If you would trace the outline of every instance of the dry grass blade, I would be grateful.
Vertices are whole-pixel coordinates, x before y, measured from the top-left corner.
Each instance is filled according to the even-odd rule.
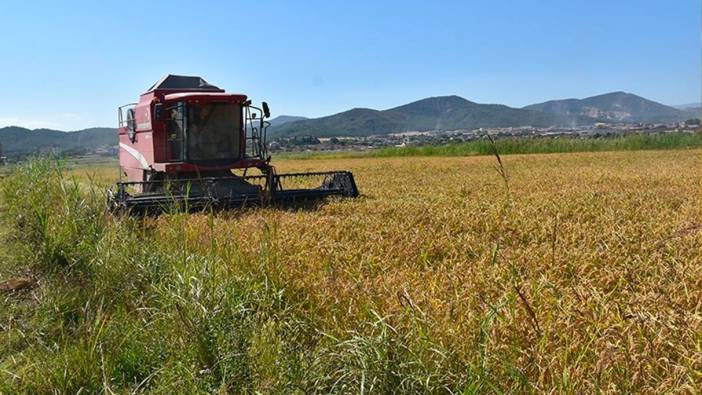
[[[485,133],[485,135],[488,139],[490,143],[491,150],[493,155],[497,160],[497,164],[495,168],[505,184],[505,188],[509,191],[509,181],[507,172],[504,166],[495,141],[489,133]]]
[[[518,285],[514,285],[514,289],[517,293],[531,320],[532,326],[537,334],[537,335],[541,335],[541,328],[540,328],[536,314],[534,310],[524,294],[523,293]]]

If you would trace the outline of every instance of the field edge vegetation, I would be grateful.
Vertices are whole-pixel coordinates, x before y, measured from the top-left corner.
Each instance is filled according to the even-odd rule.
[[[277,156],[286,159],[331,159],[354,158],[373,158],[427,156],[492,156],[496,148],[501,155],[590,152],[625,151],[691,149],[702,148],[702,131],[693,133],[688,133],[640,134],[615,137],[582,138],[572,137],[547,138],[543,137],[529,138],[498,138],[491,142],[488,138],[467,142],[438,145],[413,145],[401,147],[388,147],[373,149],[365,151],[351,151],[282,153]]]

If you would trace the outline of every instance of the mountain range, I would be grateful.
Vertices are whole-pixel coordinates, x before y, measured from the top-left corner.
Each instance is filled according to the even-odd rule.
[[[615,92],[581,99],[554,100],[523,107],[526,109],[569,116],[583,116],[607,122],[673,122],[685,119],[688,114],[684,111],[668,106],[625,92]]]
[[[98,148],[116,146],[118,142],[116,128],[91,128],[73,132],[69,132],[47,129],[36,129],[32,130],[14,126],[0,128],[0,140],[4,155],[14,155],[35,152],[57,151],[61,152],[68,151],[93,151]]]
[[[285,123],[296,121],[304,120],[308,119],[308,118],[301,116],[280,115],[276,117],[269,120],[270,126],[272,127],[281,125]]]
[[[589,125],[600,122],[636,122],[649,123],[682,121],[691,118],[700,118],[700,109],[677,109],[626,92],[613,92],[582,99],[553,100],[520,108],[514,108],[499,104],[483,104],[470,101],[458,96],[431,97],[386,110],[379,110],[367,108],[356,108],[332,115],[313,119],[287,115],[282,115],[270,120],[269,136],[274,138],[307,135],[320,137],[343,136],[365,136],[408,131],[447,130],[518,126],[532,126],[539,127]],[[57,151],[85,151],[92,152],[101,147],[113,147],[117,145],[117,134],[115,128],[93,128],[72,132],[43,129],[31,130],[14,126],[0,128],[0,140],[5,154],[12,155],[52,150]]]
[[[533,126],[538,127],[561,126],[571,126],[604,122],[671,122],[680,121],[696,116],[697,112],[677,109],[629,93],[615,92],[581,99],[556,100],[527,106],[523,108],[514,108],[497,104],[483,104],[472,102],[458,96],[448,96],[428,98],[386,110],[358,108],[325,117],[288,122],[273,126],[269,131],[270,135],[279,137],[304,135],[327,136],[363,136],[407,131],[471,129],[483,127]]]
[[[514,108],[498,104],[481,104],[470,101],[458,96],[444,96],[424,99],[386,110],[378,110],[366,108],[358,108],[325,117],[289,122],[273,127],[269,130],[270,135],[279,137],[286,136],[313,135],[320,137],[341,136],[365,136],[407,131],[468,129],[484,127],[532,126],[545,127],[556,125],[571,125],[592,123],[592,119],[577,115],[569,115]]]

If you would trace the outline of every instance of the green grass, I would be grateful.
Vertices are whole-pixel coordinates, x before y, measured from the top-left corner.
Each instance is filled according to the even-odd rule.
[[[667,133],[665,134],[640,134],[621,137],[581,138],[505,138],[494,141],[501,155],[518,154],[588,152],[615,151],[654,150],[679,149],[690,149],[702,147],[702,133]],[[490,143],[487,139],[468,142],[443,145],[430,145],[381,148],[363,152],[354,151],[332,152],[313,152],[282,154],[281,158],[298,159],[322,159],[372,157],[436,156],[466,156],[493,155],[494,150]]]

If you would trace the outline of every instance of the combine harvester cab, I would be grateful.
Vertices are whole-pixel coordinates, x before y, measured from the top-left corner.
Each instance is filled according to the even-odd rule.
[[[115,191],[110,191],[109,202],[114,211],[130,211],[136,214],[157,213],[174,208],[180,210],[225,209],[256,205],[316,200],[329,196],[357,197],[358,192],[352,173],[344,171],[278,174],[270,163],[271,158],[267,151],[266,130],[269,124],[265,119],[270,116],[268,105],[264,101],[261,108],[253,106],[246,95],[228,93],[196,76],[166,75],[141,96],[139,102],[118,107],[120,180]],[[258,175],[246,175],[251,168],[259,169]],[[238,176],[231,170],[241,170]]]

